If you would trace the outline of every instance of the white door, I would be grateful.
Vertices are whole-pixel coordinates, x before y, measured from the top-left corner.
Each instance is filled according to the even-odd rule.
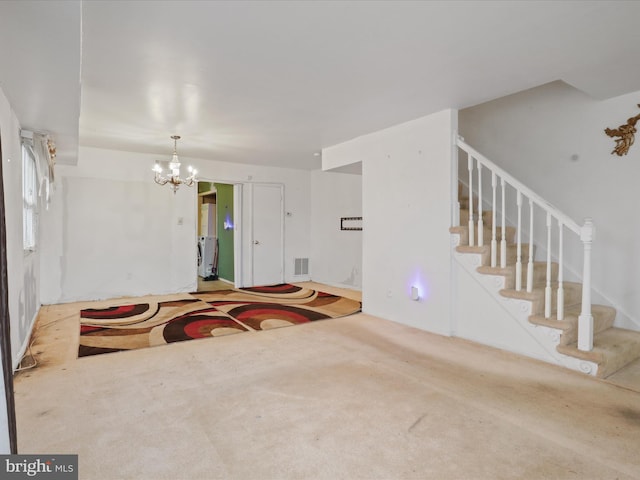
[[[253,285],[259,286],[284,283],[284,276],[283,253],[284,248],[283,235],[283,185],[253,184],[252,205],[253,232],[252,236],[253,278]]]

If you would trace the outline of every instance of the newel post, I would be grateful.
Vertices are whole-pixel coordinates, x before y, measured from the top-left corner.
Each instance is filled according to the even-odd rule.
[[[592,244],[595,232],[595,228],[591,218],[586,218],[582,227],[580,235],[584,250],[583,278],[582,293],[582,302],[581,313],[578,319],[578,349],[584,351],[589,351],[593,349],[593,317],[591,311],[591,256]]]

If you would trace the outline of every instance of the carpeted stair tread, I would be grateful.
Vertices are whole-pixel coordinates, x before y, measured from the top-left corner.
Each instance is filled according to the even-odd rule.
[[[513,289],[503,289],[499,292],[502,296],[513,299],[526,300],[532,302],[532,314],[536,315],[544,312],[545,288],[541,286],[534,288],[531,292],[527,292],[523,284],[523,288],[520,292]],[[568,282],[563,282],[564,296],[564,302],[565,308],[581,303],[582,285],[578,283]],[[551,283],[552,297],[552,312],[556,312],[557,294],[558,283]]]
[[[510,289],[515,289],[516,266],[515,263],[506,266],[505,268],[498,267],[492,267],[488,265],[483,265],[477,268],[477,272],[488,275],[500,275],[505,277],[505,288]],[[533,282],[534,287],[542,286],[546,286],[546,262],[533,262],[534,271]],[[522,285],[525,289],[528,269],[528,262],[524,257],[522,260]],[[558,264],[555,262],[551,262],[551,278],[556,279],[558,275]]]
[[[459,196],[458,201],[460,207],[460,211],[467,211],[468,213],[469,207],[469,196]],[[478,205],[478,197],[474,195],[473,200],[473,210],[474,214],[477,214],[479,210]],[[483,212],[489,212],[490,215],[491,210],[490,206],[483,202]]]
[[[453,226],[449,228],[449,232],[452,234],[455,234],[464,235],[462,234],[468,232],[468,227],[458,226]]]
[[[568,345],[577,341],[577,330],[578,320],[581,310],[581,305],[579,304],[565,308],[563,320],[557,320],[555,313],[549,318],[545,318],[543,314],[531,315],[528,320],[534,324],[559,329],[563,331],[560,339],[560,345]],[[616,316],[616,310],[612,307],[601,305],[591,305],[591,312],[594,319],[594,335],[612,327]]]
[[[476,246],[460,245],[456,247],[456,251],[463,253],[481,254],[481,265],[490,265],[491,259],[491,247],[489,243],[482,246]],[[507,265],[516,264],[517,246],[513,244],[507,244]],[[521,254],[523,259],[528,258],[529,252],[529,244],[521,244]],[[497,257],[499,263],[500,260],[500,247],[498,244]]]
[[[470,202],[469,201],[469,196],[467,195],[459,195],[458,200],[460,207],[461,210],[468,210]],[[474,195],[473,198],[473,208],[476,213],[478,210],[478,197]]]
[[[469,211],[465,209],[460,209],[460,224],[463,225],[468,226],[469,216]],[[483,211],[483,224],[490,227],[492,224],[492,211]],[[478,216],[478,212],[474,210],[474,220],[477,221]]]
[[[532,292],[527,292],[524,284],[521,291],[517,291],[514,289],[506,289],[500,290],[500,295],[510,298],[529,300],[536,300],[540,295],[544,296],[544,286],[533,288]],[[564,292],[566,297],[567,293],[571,291],[576,291],[576,293],[581,293],[582,285],[574,282],[564,282],[563,285]],[[557,291],[558,286],[558,282],[551,282],[551,289]],[[579,302],[573,302],[569,305],[577,304]]]
[[[475,246],[463,245],[456,246],[456,250],[461,253],[468,253],[481,254],[489,252],[490,254],[490,245],[486,245],[481,246],[473,245]]]
[[[508,265],[504,268],[498,266],[492,267],[489,265],[483,265],[478,267],[477,270],[480,273],[487,275],[500,275],[505,276],[512,275],[515,270],[515,264],[511,265]]]
[[[469,230],[468,225],[460,225],[462,226],[450,227],[450,233],[460,235],[460,244],[464,245],[468,244],[469,238]],[[508,244],[514,244],[517,231],[516,227],[507,226],[505,229],[505,238]],[[484,244],[490,244],[492,237],[492,230],[491,226],[485,224],[483,228],[483,236]],[[496,239],[499,243],[502,238],[502,232],[501,227],[497,227],[496,232]],[[474,237],[476,244],[478,240],[477,227],[477,223],[474,229]]]
[[[632,330],[617,328],[611,328],[594,335],[594,346],[592,351],[582,351],[577,348],[577,344],[573,343],[569,345],[557,345],[557,351],[563,354],[584,360],[591,361],[598,364],[598,369],[597,376],[601,378],[605,378],[636,359],[640,358],[640,332]]]

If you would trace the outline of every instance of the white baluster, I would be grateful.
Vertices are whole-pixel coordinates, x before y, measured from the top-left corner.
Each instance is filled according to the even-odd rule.
[[[482,198],[482,166],[479,159],[477,162],[478,176],[478,199],[479,197],[478,206],[478,222],[477,226],[478,232],[478,246],[483,246],[484,242],[483,239],[484,235],[483,224]]]
[[[504,178],[501,178],[502,210],[501,221],[502,221],[501,230],[501,268],[506,268],[507,258],[506,228],[506,196],[505,192],[506,186]]]
[[[533,201],[530,197],[529,202],[530,209],[529,218],[530,223],[529,228],[530,228],[529,243],[529,255],[527,269],[527,284],[526,291],[530,293],[533,288],[533,274],[534,272],[533,255]]]
[[[474,246],[475,241],[474,236],[473,206],[473,174],[472,176],[473,168],[473,157],[468,153],[468,161],[469,183],[469,217],[468,226],[469,246]]]
[[[521,258],[522,254],[521,247],[521,217],[522,195],[519,189],[517,192],[517,254],[515,274],[516,276],[515,281],[515,285],[516,291],[522,291],[522,265]]]
[[[452,137],[453,148],[452,150],[451,167],[452,203],[452,226],[460,226],[460,193],[459,189],[460,185],[459,176],[459,169],[458,155],[459,157],[458,139],[462,140],[464,139],[455,132],[454,132]]]
[[[545,318],[550,318],[551,314],[552,293],[551,284],[551,214],[547,212],[546,222],[547,230],[547,253],[546,276],[545,299]]]
[[[497,251],[496,228],[496,211],[497,207],[496,200],[496,189],[497,185],[496,176],[495,172],[492,171],[492,229],[491,252],[491,267],[496,267],[497,263]]]
[[[591,251],[595,230],[591,219],[587,218],[581,230],[580,238],[583,243],[584,253],[583,275],[582,296],[582,306],[581,313],[578,320],[578,349],[584,351],[589,351],[593,349],[593,317],[591,313]]]
[[[559,237],[559,245],[558,268],[558,279],[557,302],[557,320],[563,320],[564,316],[564,300],[563,277],[563,230],[564,224],[558,219]]]

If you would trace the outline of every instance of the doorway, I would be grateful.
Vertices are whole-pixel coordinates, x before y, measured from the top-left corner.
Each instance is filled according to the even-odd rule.
[[[235,280],[235,247],[233,217],[234,219],[233,185],[229,184],[205,181],[200,181],[198,185],[197,224],[197,291],[212,291],[233,288]]]
[[[276,284],[284,282],[284,185],[277,183],[239,183],[205,180],[198,182],[197,226],[196,233],[198,245],[198,272],[197,277],[198,291],[210,291],[224,289]],[[202,261],[211,263],[211,268],[203,267]],[[207,248],[207,243],[214,246]]]

